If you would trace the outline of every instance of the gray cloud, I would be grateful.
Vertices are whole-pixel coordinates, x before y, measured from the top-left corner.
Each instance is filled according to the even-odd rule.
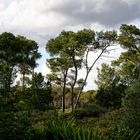
[[[62,0],[59,4],[61,5],[56,5],[52,6],[49,10],[60,14],[64,16],[67,20],[67,24],[78,24],[82,23],[83,24],[96,22],[102,25],[109,26],[113,26],[122,23],[127,23],[137,19],[140,19],[139,12],[140,14],[140,1],[138,0],[127,0],[129,1],[123,0],[80,0],[77,1],[73,0],[64,0],[62,4]]]
[[[84,28],[85,27],[89,28],[94,25],[105,28],[115,27],[122,23],[131,23],[136,20],[140,20],[139,12],[140,14],[140,0],[76,0],[78,1],[72,0],[35,0],[16,0],[12,1],[8,0],[0,0],[0,31],[11,31],[19,33],[30,34],[34,36],[39,36],[43,37],[50,36],[58,34],[61,30],[66,29],[70,27],[79,27],[79,25]]]

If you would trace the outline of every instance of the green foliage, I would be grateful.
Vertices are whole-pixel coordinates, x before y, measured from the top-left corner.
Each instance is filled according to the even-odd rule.
[[[100,135],[100,134],[92,132],[91,130],[87,130],[83,128],[76,127],[74,121],[75,120],[70,120],[68,121],[60,119],[56,119],[52,121],[51,120],[48,124],[47,122],[47,128],[41,125],[41,129],[39,131],[39,129],[35,131],[35,134],[34,139],[45,139],[43,140],[47,139],[60,140],[92,140],[97,139],[95,140],[101,139],[104,137]]]
[[[115,69],[108,65],[104,63],[102,64],[100,69],[98,68],[97,67],[98,75],[97,74],[98,79],[94,82],[97,84],[98,88],[103,87],[103,88],[109,86],[107,85],[111,85],[113,81],[113,79],[116,83],[116,85],[119,81],[119,79],[117,78],[120,78],[116,76],[118,76],[116,73]],[[116,78],[116,82],[114,79]]]
[[[9,96],[7,95],[9,90],[10,90],[10,86],[13,82],[14,78],[14,75],[12,80],[13,68],[16,65],[14,64],[18,61],[17,54],[18,49],[19,51],[19,46],[15,46],[16,41],[16,37],[11,33],[5,33],[7,32],[0,34],[0,78],[1,76],[0,81],[1,89],[2,87],[5,91],[5,96]]]
[[[101,31],[96,33],[96,38],[95,36],[96,39],[94,43],[94,49],[97,49],[106,50],[106,48],[116,43],[117,39],[117,33],[114,29],[113,31],[107,31],[105,32]]]
[[[123,80],[128,85],[135,80],[138,80],[139,78],[139,64],[140,56],[136,54],[138,53],[137,52],[132,50],[128,50],[128,51],[121,53],[121,54],[118,59],[113,61],[112,64],[116,68],[118,73]]]
[[[121,98],[123,97],[124,91],[126,87],[122,82],[119,75],[116,73],[115,69],[110,67],[109,65],[103,64],[102,63],[102,68],[100,69],[98,69],[98,79],[99,80],[95,81],[98,87],[97,93],[95,97],[97,101],[97,103],[104,107],[108,107],[119,108],[121,105]]]
[[[128,61],[123,64],[126,64],[122,66],[125,66],[127,64],[128,66],[132,66],[130,68],[130,70],[134,70],[130,72],[129,75],[131,78],[131,74],[134,76],[134,79],[140,79],[140,39],[139,41],[140,35],[140,29],[138,28],[134,25],[129,25],[123,24],[120,28],[121,34],[120,32],[119,39],[118,38],[120,45],[128,50],[128,52],[124,53],[125,54],[121,56],[125,56],[125,59],[124,60]],[[135,73],[136,74],[133,74],[131,73]]]
[[[91,44],[94,39],[94,32],[91,30],[86,30],[86,29],[76,33],[71,31],[62,31],[59,35],[59,36],[53,39],[50,39],[46,45],[46,51],[52,56],[54,56],[54,58],[51,58],[47,60],[47,64],[50,69],[51,69],[52,75],[48,77],[54,78],[55,75],[55,77],[54,81],[58,83],[62,86],[62,91],[63,99],[62,97],[63,103],[62,101],[63,112],[65,108],[65,97],[66,87],[69,86],[71,87],[71,105],[73,110],[74,100],[74,89],[77,84],[78,70],[81,69],[86,48],[86,46]]]
[[[20,140],[27,139],[29,136],[29,128],[31,128],[31,122],[29,118],[29,116],[30,116],[28,112],[25,111],[21,112],[23,111],[15,113],[11,112],[6,112],[0,113],[0,139],[2,140],[6,140],[4,139],[9,140],[13,139],[16,140]]]
[[[130,25],[122,24],[120,28],[121,35],[120,33],[119,38],[119,40],[118,38],[120,44],[125,48],[128,49],[138,51],[140,54],[139,46],[140,40],[139,42],[140,33],[140,29],[138,28],[134,25]]]
[[[140,138],[140,134],[139,129],[137,132],[134,128],[130,129],[126,126],[124,124],[125,119],[124,117],[127,112],[128,111],[124,108],[122,108],[120,109],[114,110],[110,112],[108,112],[104,115],[100,117],[98,121],[97,121],[93,124],[91,124],[95,126],[94,130],[97,130],[108,139],[111,140],[117,140],[136,139],[136,140]]]
[[[96,91],[94,90],[91,90],[84,92],[81,94],[80,101],[80,106],[82,106],[87,103],[91,103],[95,101],[95,99]]]
[[[117,130],[112,131],[111,133],[107,135],[103,134],[100,132],[99,131],[86,128],[76,126],[75,122],[72,118],[72,120],[64,120],[61,118],[56,118],[58,119],[51,120],[45,124],[42,122],[38,123],[38,126],[37,124],[35,128],[34,126],[34,133],[32,137],[32,139],[37,140],[35,139],[40,140],[50,139],[57,140],[114,140],[139,139],[140,137],[140,133],[132,130],[126,129],[121,129],[121,128]]]
[[[73,112],[73,116],[78,119],[83,119],[85,117],[96,117],[94,118],[99,117],[106,112],[106,110],[98,105],[94,103],[90,104],[92,103],[88,104],[86,104],[80,109],[78,109]]]
[[[123,124],[123,117],[126,111],[126,110],[122,108],[120,109],[119,109],[107,112],[98,119],[100,120],[96,121],[93,125],[96,127],[92,129],[97,130],[100,132],[105,135],[109,135],[110,133],[110,135],[115,132],[119,130],[125,129],[124,125]]]
[[[41,57],[40,53],[38,53],[38,46],[36,42],[32,40],[30,40],[22,36],[15,36],[11,33],[9,33],[5,32],[5,33],[0,34],[0,78],[0,88],[3,88],[5,91],[6,96],[10,96],[7,94],[9,93],[11,84],[13,84],[15,78],[17,73],[17,69],[23,76],[22,81],[22,86],[24,89],[25,83],[24,84],[25,74],[29,74],[31,71],[31,70],[35,68],[37,64],[36,61],[37,59]]]
[[[123,105],[124,107],[127,111],[124,117],[125,117],[125,125],[131,128],[132,129],[140,130],[140,109],[139,111],[140,105],[140,83],[139,81],[134,83],[133,83],[130,88],[126,91],[126,95],[123,100]]]
[[[40,73],[33,73],[34,69],[37,65],[36,60],[42,56],[38,52],[38,47],[37,43],[22,36],[16,36],[11,33],[4,33],[0,34],[0,140],[44,140],[48,139],[53,140],[115,140],[136,139],[140,139],[140,87],[140,31],[136,26],[123,24],[120,29],[120,33],[118,38],[116,31],[96,32],[89,29],[85,29],[77,32],[67,31],[62,31],[59,36],[49,40],[46,46],[46,51],[52,56],[47,60],[47,64],[51,70],[51,72],[48,76],[49,81],[45,83],[44,76]],[[98,70],[98,79],[96,83],[98,87],[98,91],[91,91],[83,92],[89,74],[96,63],[103,53],[108,52],[107,48],[115,44],[117,40],[123,48],[127,49],[127,51],[122,53],[118,59],[113,62],[111,66],[102,63],[102,68]],[[100,50],[100,52],[96,59],[89,66],[88,61],[89,53],[92,51],[96,52],[96,51]],[[85,78],[78,79],[78,75],[79,71],[84,66],[86,70],[86,74]],[[12,87],[16,77],[20,73],[22,76],[18,85]],[[81,107],[73,111],[76,107],[78,103]],[[63,110],[60,110],[60,107],[63,102]],[[32,74],[32,79],[30,80],[28,75]],[[67,109],[65,113],[63,113],[65,108],[65,104]],[[123,100],[122,109],[120,107]],[[58,110],[55,110],[54,105]],[[81,103],[78,102],[80,98]],[[26,86],[28,83],[28,89]]]
[[[100,88],[97,92],[97,94],[95,98],[96,98],[96,102],[100,105],[104,107],[110,108],[108,107],[115,108],[119,108],[121,107],[121,103],[122,93],[119,91],[121,87],[109,87],[104,89],[102,88]]]
[[[23,91],[20,91],[14,94],[16,94],[16,101],[15,106],[17,110],[22,110],[26,109],[24,110],[36,109],[42,111],[43,111],[51,107],[52,105],[53,98],[51,92],[52,91],[48,88],[49,89],[27,89]]]
[[[46,84],[44,80],[44,75],[43,77],[42,73],[34,73],[32,76],[32,80],[31,81],[30,80],[31,88],[35,89],[44,88],[45,84]]]

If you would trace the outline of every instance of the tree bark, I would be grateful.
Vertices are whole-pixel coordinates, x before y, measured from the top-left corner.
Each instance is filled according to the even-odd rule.
[[[78,71],[75,59],[75,53],[72,57],[73,62],[75,70],[74,80],[71,86],[71,103],[72,113],[74,109],[74,88],[77,80],[78,72]]]
[[[63,114],[65,111],[65,96],[66,86],[66,82],[67,74],[68,70],[66,70],[64,74],[64,80],[62,94],[62,108]]]

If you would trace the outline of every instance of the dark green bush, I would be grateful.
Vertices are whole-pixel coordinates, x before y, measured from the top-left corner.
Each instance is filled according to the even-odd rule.
[[[68,120],[57,117],[50,117],[50,118],[46,116],[46,121],[44,118],[33,121],[33,120],[30,113],[25,111],[21,111],[23,112],[11,113],[5,113],[1,114],[0,119],[0,139],[3,140],[121,140],[138,139],[140,138],[140,136],[139,132],[137,132],[127,129],[115,129],[113,130],[107,135],[104,134],[97,129],[89,129],[85,127],[84,126],[80,127],[76,125],[75,120]]]
[[[114,131],[119,130],[125,128],[123,124],[123,120],[124,122],[123,118],[126,110],[122,108],[120,109],[114,110],[110,112],[105,113],[104,115],[99,118],[99,120],[94,123],[94,127],[95,125],[94,129],[97,130],[105,135],[111,134],[113,132],[114,134]]]
[[[106,110],[98,105],[94,103],[90,104],[87,104],[83,106],[83,108],[75,110],[73,114],[75,118],[80,119],[81,119],[85,117],[99,117],[106,112]]]
[[[124,99],[123,100],[123,107],[127,110],[124,117],[125,122],[125,126],[130,127],[132,129],[140,130],[140,83],[139,81],[134,83],[133,83],[130,88],[126,91],[126,95]]]
[[[46,111],[44,110],[48,109],[52,107],[53,95],[52,97],[50,89],[27,89],[23,91],[19,91],[15,93],[13,94],[15,94],[14,99],[15,97],[15,106],[17,110],[35,110]]]
[[[96,101],[100,106],[108,108],[120,108],[121,106],[121,100],[123,96],[124,90],[124,86],[121,87],[121,86],[117,87],[109,87],[103,88],[101,87],[99,88],[95,97]]]
[[[0,139],[3,140],[23,140],[28,138],[30,134],[29,131],[29,130],[31,127],[31,121],[29,115],[30,117],[29,113],[24,111],[25,112],[19,112],[15,113],[9,112],[11,113],[6,112],[0,113]]]

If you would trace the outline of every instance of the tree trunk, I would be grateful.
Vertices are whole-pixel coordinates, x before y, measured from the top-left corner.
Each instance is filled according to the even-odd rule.
[[[66,70],[64,74],[64,80],[62,94],[62,108],[63,114],[65,111],[65,96],[66,86],[66,82],[67,74],[68,70]]]
[[[72,87],[71,94],[71,107],[73,113],[74,105],[73,99],[74,97],[74,87]]]
[[[82,86],[81,87],[78,95],[76,99],[75,106],[74,104],[74,108],[75,110],[77,106],[82,92],[86,83],[88,76],[90,71],[89,70],[86,74],[86,76]]]
[[[108,47],[105,47],[98,56],[90,67],[88,67],[88,66],[86,63],[86,67],[87,71],[86,76],[84,80],[83,85],[81,87],[78,95],[74,106],[74,109],[76,109],[78,103],[82,92],[84,88],[84,87],[86,84],[87,79],[89,74],[93,67],[96,63],[98,60],[102,55],[106,49]],[[87,51],[86,62],[87,64],[88,55],[88,53]]]
[[[73,84],[71,86],[71,103],[72,113],[74,109],[74,88],[77,80],[78,72],[78,71],[75,59],[75,53],[72,57],[73,62],[75,70],[75,74]]]

